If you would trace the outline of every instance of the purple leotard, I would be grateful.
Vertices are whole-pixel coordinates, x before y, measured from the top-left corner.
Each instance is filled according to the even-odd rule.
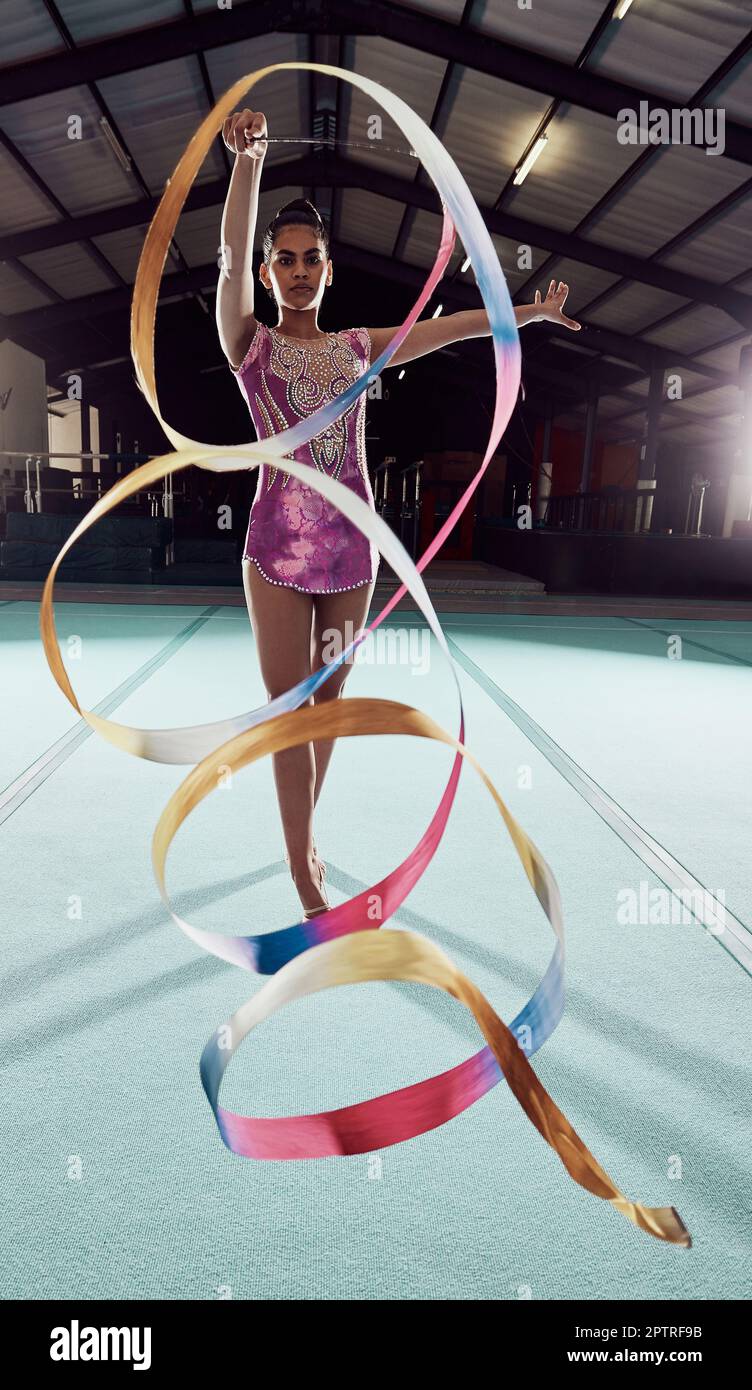
[[[279,468],[263,464],[259,467],[257,489],[251,509],[242,561],[252,561],[269,582],[311,593],[339,592],[369,583],[376,577],[380,557],[377,548],[322,495]],[[366,328],[344,330],[313,343],[284,336],[260,323],[240,368],[231,368],[246,399],[259,440],[279,432],[311,414],[345,390],[368,366],[372,347]],[[365,392],[331,427],[285,456],[317,468],[346,485],[374,508],[365,452]]]

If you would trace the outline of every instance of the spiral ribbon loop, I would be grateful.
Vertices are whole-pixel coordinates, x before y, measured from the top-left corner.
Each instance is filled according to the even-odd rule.
[[[641,1229],[668,1242],[689,1246],[690,1237],[674,1207],[648,1208],[625,1197],[594,1158],[539,1081],[528,1059],[551,1036],[563,1012],[564,929],[558,885],[542,854],[508,810],[487,774],[464,743],[464,711],[456,667],[421,575],[479,486],[512,412],[520,382],[520,347],[512,304],[494,246],[466,182],[437,137],[403,100],[368,78],[325,64],[290,62],[271,65],[239,79],[222,96],[194,134],[167,185],[146,236],[136,276],[131,319],[132,353],[139,385],[174,448],[117,481],[75,528],[53,563],[43,589],[39,624],[46,658],[60,690],[92,729],[124,752],[157,762],[195,764],[166,806],[153,833],[152,860],[160,894],[176,925],[202,948],[238,966],[273,978],[209,1038],[201,1057],[201,1079],[224,1142],[235,1153],[257,1158],[290,1159],[369,1151],[415,1137],[455,1117],[504,1078],[526,1114],[578,1184],[613,1205]],[[283,70],[308,70],[350,82],[390,113],[434,181],[442,202],[443,225],[437,258],[412,309],[378,359],[337,398],[297,424],[258,443],[219,448],[185,437],[161,416],[156,389],[154,343],[157,296],[167,253],[182,207],[214,138],[241,98],[265,77]],[[380,551],[402,583],[375,619],[336,658],[267,705],[229,719],[186,728],[139,729],[107,720],[80,706],[62,661],[54,620],[54,579],[65,554],[95,522],[130,496],[193,464],[218,473],[275,464],[282,455],[286,470],[334,504]],[[385,734],[430,738],[456,750],[449,779],[428,828],[402,863],[377,884],[312,920],[270,933],[239,937],[203,931],[182,920],[172,907],[165,883],[166,858],[173,838],[191,811],[218,785],[219,777],[268,755],[319,739]],[[483,463],[417,565],[381,517],[347,486],[289,456],[343,415],[400,347],[442,276],[454,250],[456,227],[462,235],[489,318],[496,368],[496,407]],[[444,990],[462,1002],[475,1017],[488,1045],[462,1064],[413,1086],[322,1114],[267,1118],[234,1114],[218,1103],[224,1069],[250,1030],[290,1001],[335,985],[387,979],[416,981]],[[384,928],[424,872],[440,843],[455,796],[463,759],[469,759],[495,802],[528,879],[555,934],[554,952],[538,988],[508,1028],[498,1017],[486,998],[438,947],[414,932]],[[409,590],[422,612],[454,679],[459,703],[459,733],[456,739],[418,709],[388,700],[361,698],[307,705],[310,696],[355,652]]]

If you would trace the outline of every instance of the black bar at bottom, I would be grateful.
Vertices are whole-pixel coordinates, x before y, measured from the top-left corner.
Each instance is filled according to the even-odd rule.
[[[89,1364],[99,1364],[108,1377],[139,1370],[163,1383],[184,1368],[195,1378],[199,1374],[219,1374],[224,1385],[230,1372],[248,1373],[259,1328],[247,1299],[224,1297],[218,1295],[198,1302],[168,1301],[12,1301],[3,1303],[3,1344],[9,1358],[14,1346],[22,1353],[25,1377],[42,1375],[50,1385],[71,1370],[80,1379]],[[529,1361],[530,1375],[577,1365],[700,1366],[718,1373],[744,1357],[746,1319],[738,1317],[728,1302],[646,1301],[545,1301],[522,1283],[517,1297],[484,1300],[498,1304],[494,1324],[513,1339],[517,1363]],[[321,1349],[322,1323],[336,1320],[329,1308],[315,1311],[315,1336],[308,1342],[300,1324],[306,1313],[295,1314],[301,1361],[310,1358],[311,1372]],[[382,1336],[369,1313],[360,1332],[360,1354],[377,1352]],[[666,1261],[692,1260],[691,1252],[665,1248]],[[471,1303],[460,1302],[455,1316],[462,1322],[474,1316]],[[418,1310],[409,1316],[423,1321],[425,1302],[437,1301],[417,1295]],[[382,1302],[376,1297],[339,1301]],[[290,1302],[320,1303],[312,1292],[311,1299]],[[289,1367],[291,1347],[283,1354]]]

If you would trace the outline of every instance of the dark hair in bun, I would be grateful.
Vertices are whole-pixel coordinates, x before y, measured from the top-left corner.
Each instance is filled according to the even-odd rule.
[[[264,262],[268,265],[271,259],[274,241],[283,227],[289,225],[300,225],[309,226],[323,242],[327,260],[329,256],[329,233],[317,209],[307,198],[296,198],[279,209],[264,233],[262,245]]]

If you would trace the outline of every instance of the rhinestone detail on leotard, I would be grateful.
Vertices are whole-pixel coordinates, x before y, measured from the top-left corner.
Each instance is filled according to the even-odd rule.
[[[317,347],[303,340],[284,337],[273,327],[270,331],[273,345],[268,369],[286,383],[286,404],[293,415],[304,418],[312,414],[335,395],[341,394],[358,376],[357,365],[352,349],[340,342],[338,334],[328,334],[324,344]],[[335,422],[309,442],[311,460],[319,470],[338,481],[347,447],[348,420],[356,408],[357,401]],[[265,393],[269,391],[265,371],[261,372]],[[282,411],[277,414],[283,419]]]
[[[301,586],[276,580],[267,575],[255,557],[248,556],[244,556],[241,564],[254,564],[266,580],[271,583],[283,587],[291,587],[300,592],[308,593],[315,592],[321,592],[336,593],[348,591],[363,586],[372,582],[370,579],[362,580],[355,584],[332,589],[325,591],[312,591],[306,589]]]

